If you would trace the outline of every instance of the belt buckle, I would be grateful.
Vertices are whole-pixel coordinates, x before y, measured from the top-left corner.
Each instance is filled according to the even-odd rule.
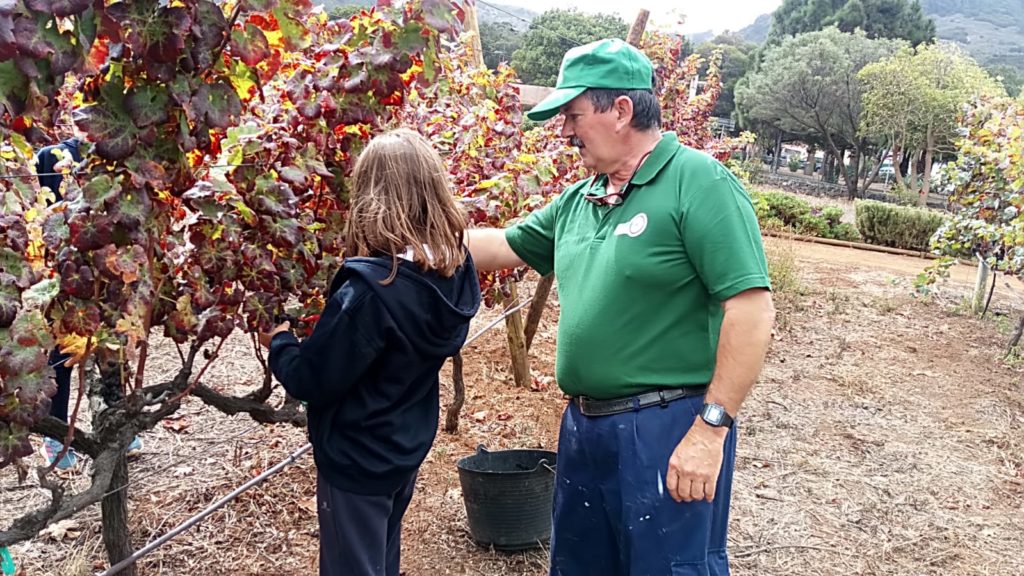
[[[574,401],[575,401],[580,411],[584,415],[588,415],[588,409],[586,405],[587,401],[586,397],[582,395],[574,397]]]

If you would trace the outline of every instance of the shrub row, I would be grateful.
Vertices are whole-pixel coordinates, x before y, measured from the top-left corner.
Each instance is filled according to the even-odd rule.
[[[856,228],[848,223],[842,223],[843,209],[837,206],[812,207],[807,201],[783,192],[753,190],[750,194],[760,224],[762,229],[785,231],[810,236],[843,240],[858,240],[859,236]]]
[[[865,241],[874,244],[916,251],[928,251],[931,238],[944,221],[945,217],[940,213],[924,209],[901,206],[875,201],[862,200],[856,203],[856,225]]]

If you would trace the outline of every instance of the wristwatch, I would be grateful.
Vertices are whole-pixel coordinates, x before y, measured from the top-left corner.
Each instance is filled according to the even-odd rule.
[[[700,415],[701,419],[710,426],[717,427],[731,428],[735,420],[729,415],[724,407],[715,403],[705,403],[702,408]]]

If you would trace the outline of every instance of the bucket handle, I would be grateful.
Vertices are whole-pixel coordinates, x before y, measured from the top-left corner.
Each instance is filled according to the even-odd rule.
[[[548,463],[548,459],[541,459],[538,463],[538,467],[543,467],[553,474],[556,473],[556,468]],[[477,455],[489,454],[491,452],[482,444],[478,444],[476,451]]]
[[[538,466],[542,466],[552,473],[556,473],[556,470],[554,466],[548,464],[548,463],[547,459],[542,459],[538,462]]]

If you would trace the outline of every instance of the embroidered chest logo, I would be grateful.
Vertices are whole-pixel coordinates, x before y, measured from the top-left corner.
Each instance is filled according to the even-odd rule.
[[[622,223],[616,226],[614,233],[615,236],[626,235],[630,237],[636,237],[642,234],[646,229],[648,222],[648,216],[644,213],[639,213],[627,222]]]

